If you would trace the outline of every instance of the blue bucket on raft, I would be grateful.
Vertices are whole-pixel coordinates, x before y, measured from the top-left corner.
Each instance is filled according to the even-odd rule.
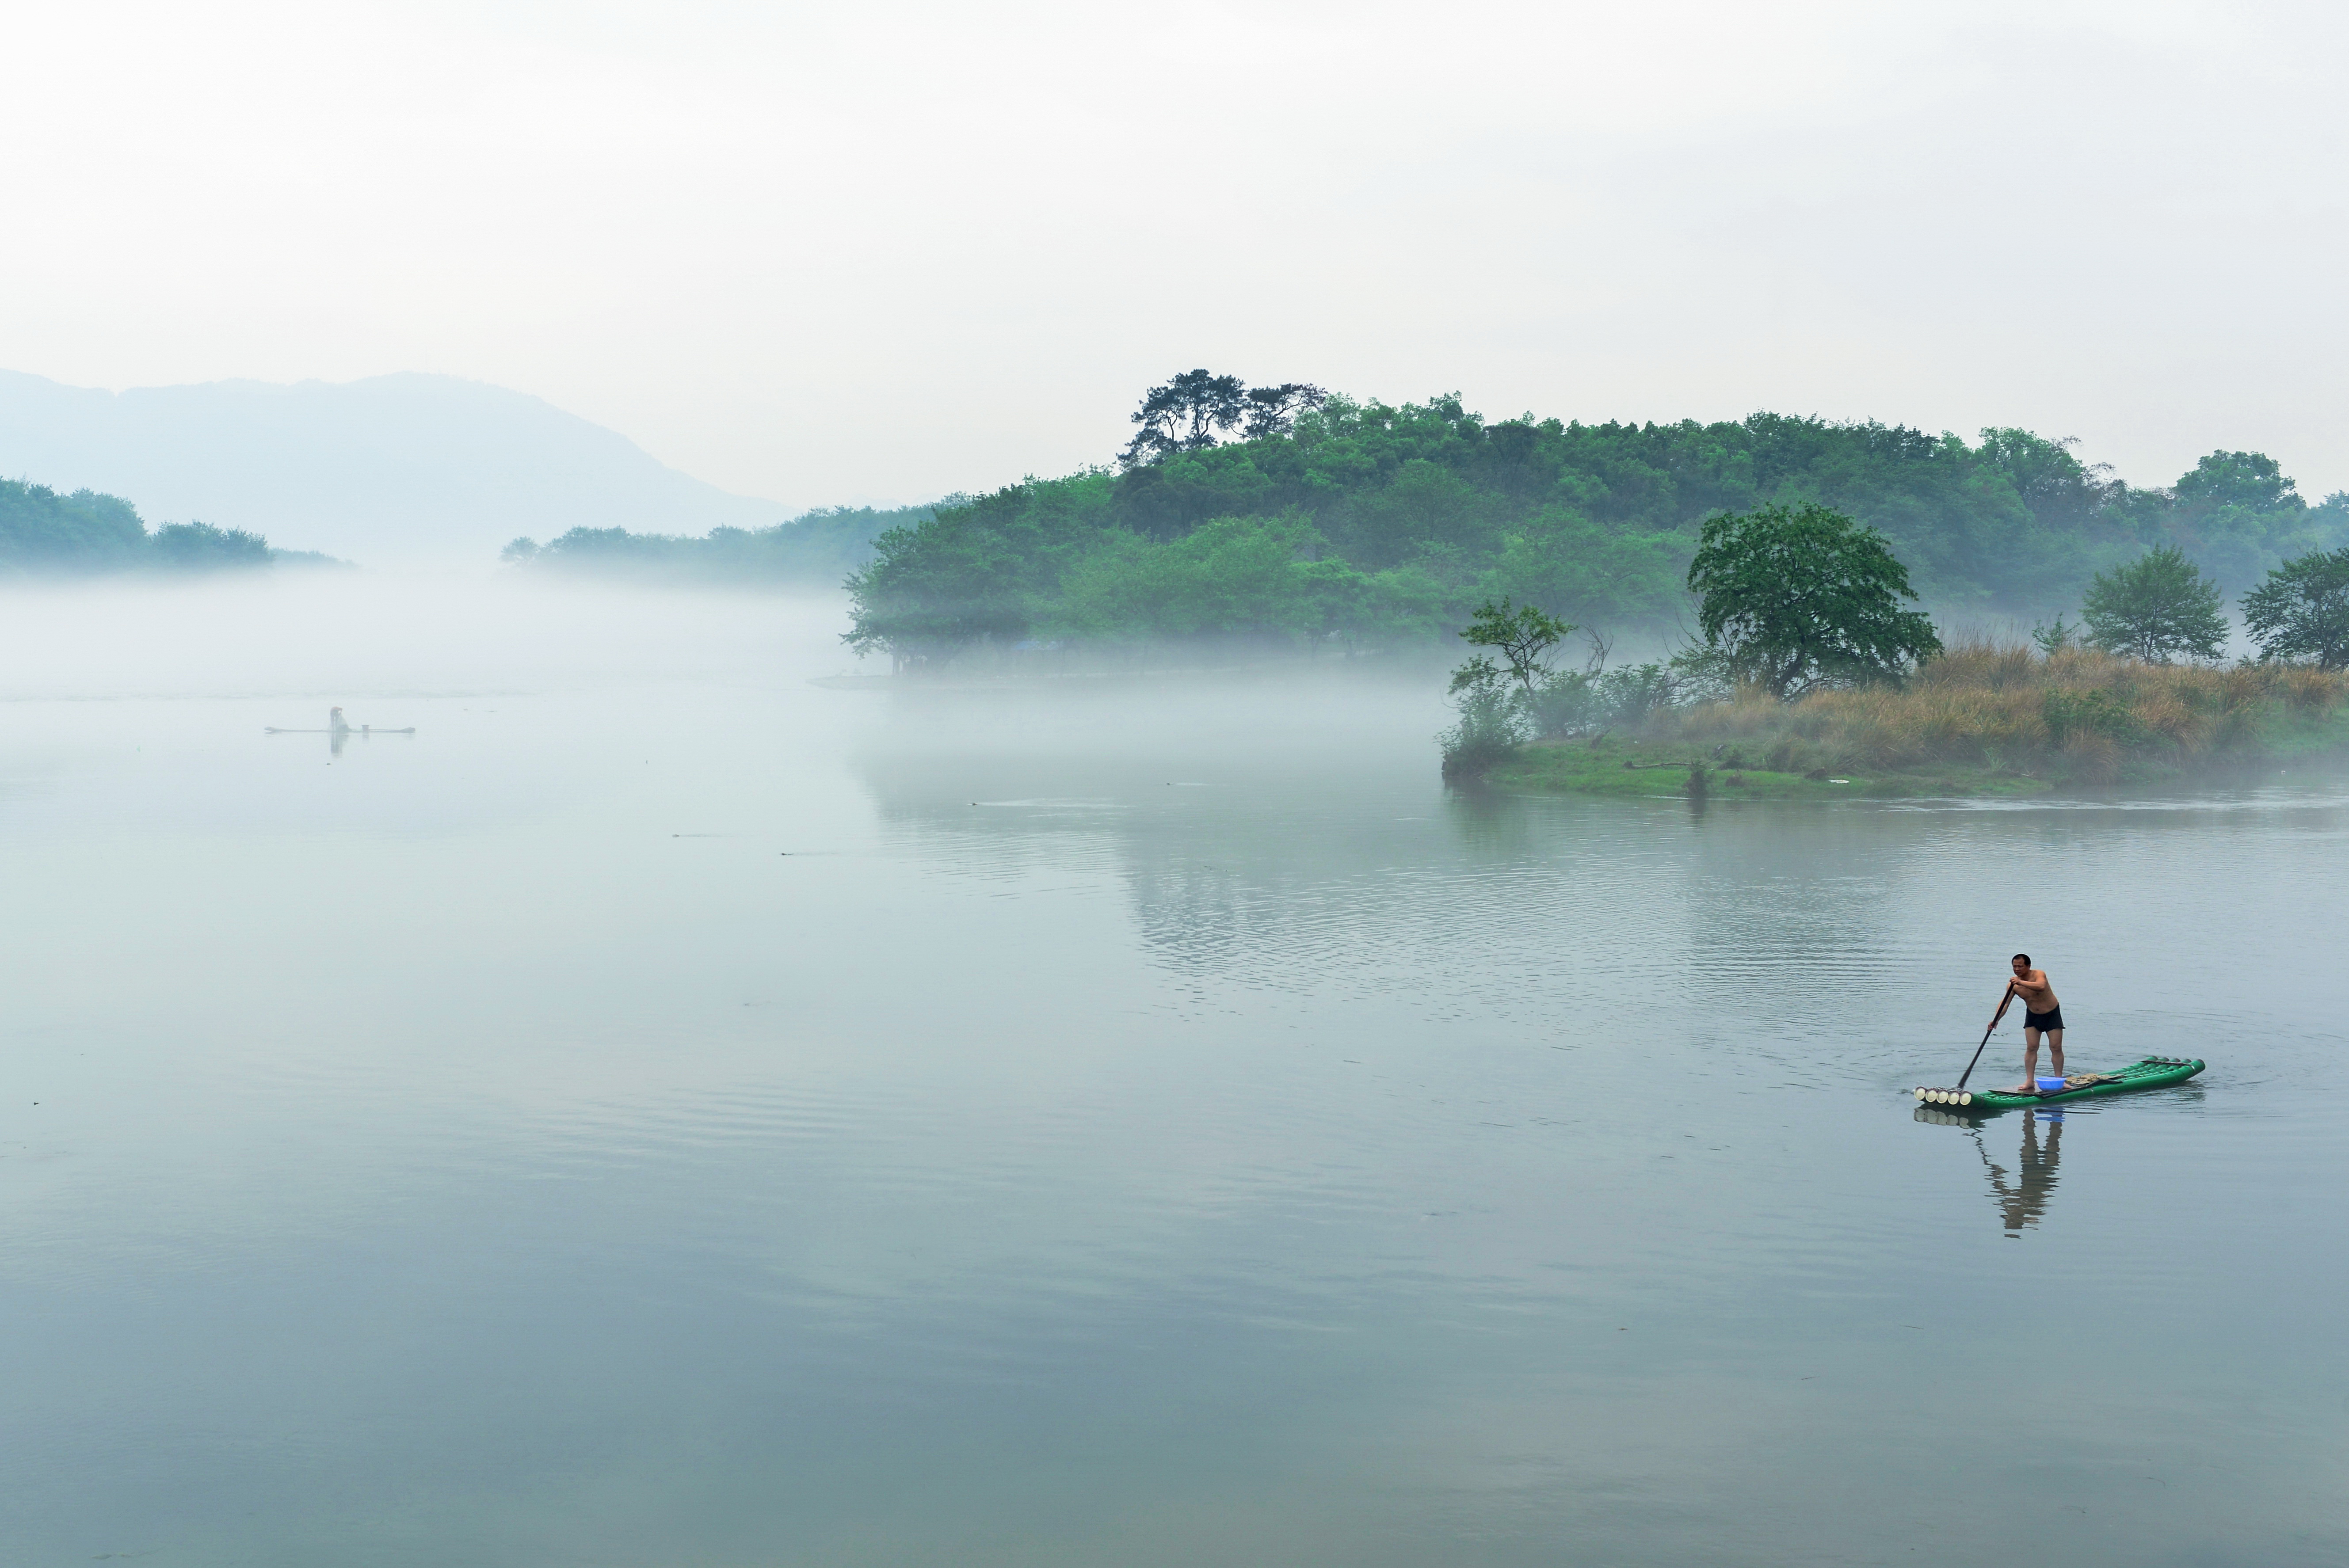
[[[2063,1091],[2066,1086],[2066,1078],[2059,1077],[2039,1077],[2035,1080],[2038,1090],[2042,1093],[2052,1093]]]

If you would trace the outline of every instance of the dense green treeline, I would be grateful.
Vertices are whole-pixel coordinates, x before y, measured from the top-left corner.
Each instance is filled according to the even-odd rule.
[[[261,535],[200,522],[167,524],[150,533],[133,505],[120,498],[85,490],[67,494],[23,481],[0,480],[0,573],[73,574],[146,570],[183,573],[259,567],[285,559],[323,562],[327,559],[309,552],[274,551]]]
[[[1147,459],[943,502],[930,520],[881,534],[872,563],[851,577],[854,645],[921,664],[976,647],[1074,638],[1094,645],[1214,639],[1361,647],[1425,639],[1463,624],[1475,603],[1506,597],[1608,632],[1673,625],[1689,603],[1682,584],[1706,517],[1763,506],[1826,505],[1881,532],[1935,614],[2036,616],[2076,605],[2094,575],[2157,546],[2173,546],[2231,591],[2248,587],[2289,556],[2349,541],[2349,494],[2311,508],[2271,458],[2216,451],[2168,490],[2136,489],[2081,462],[2066,444],[2017,429],[1987,429],[1978,444],[1899,427],[1758,414],[1736,422],[1586,425],[1527,418],[1488,423],[1451,396],[1399,407],[1315,396],[1282,429],[1237,439],[1162,443]]]
[[[917,527],[931,518],[934,509],[927,505],[905,509],[823,508],[775,527],[755,530],[721,527],[702,537],[639,533],[618,528],[574,528],[543,545],[525,537],[506,545],[501,559],[535,573],[623,576],[636,582],[758,584],[802,583],[833,587],[871,559],[874,540],[893,528]]]

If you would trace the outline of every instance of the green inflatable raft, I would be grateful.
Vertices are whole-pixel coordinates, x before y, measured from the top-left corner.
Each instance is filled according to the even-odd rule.
[[[2200,1059],[2149,1057],[2111,1074],[2071,1074],[2064,1089],[2041,1093],[2019,1093],[2001,1088],[1966,1090],[1920,1087],[1913,1091],[1920,1101],[1951,1109],[1969,1109],[1980,1112],[2055,1104],[2095,1097],[2158,1088],[2183,1082],[2204,1071],[2207,1063]]]

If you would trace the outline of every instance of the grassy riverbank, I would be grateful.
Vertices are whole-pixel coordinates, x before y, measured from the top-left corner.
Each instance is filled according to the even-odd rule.
[[[2028,795],[2053,788],[2047,780],[1976,767],[1952,766],[1923,769],[1853,769],[1840,774],[1819,769],[1820,777],[1759,765],[1732,748],[1693,747],[1687,743],[1650,739],[1625,740],[1609,737],[1592,742],[1578,740],[1537,744],[1487,772],[1484,781],[1502,789],[1629,796],[1686,795],[1700,788],[1713,799],[1777,799]],[[1703,785],[1692,786],[1692,778],[1702,769]]]
[[[1814,798],[2021,795],[2061,788],[2240,776],[2295,762],[2349,758],[2349,675],[2282,665],[2161,666],[2078,649],[2043,657],[2030,648],[1973,642],[1929,662],[1906,686],[1823,692],[1790,704],[1754,695],[1661,714],[1637,735],[1535,744],[1486,773],[1495,788],[1610,794],[1709,793],[1715,798]]]

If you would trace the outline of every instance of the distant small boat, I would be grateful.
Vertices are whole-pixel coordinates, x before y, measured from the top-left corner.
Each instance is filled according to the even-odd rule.
[[[323,733],[340,738],[355,734],[364,737],[375,735],[414,734],[414,727],[400,728],[376,728],[368,726],[352,727],[346,721],[343,709],[338,706],[330,709],[328,726],[322,729],[264,727],[265,734],[309,734]]]

